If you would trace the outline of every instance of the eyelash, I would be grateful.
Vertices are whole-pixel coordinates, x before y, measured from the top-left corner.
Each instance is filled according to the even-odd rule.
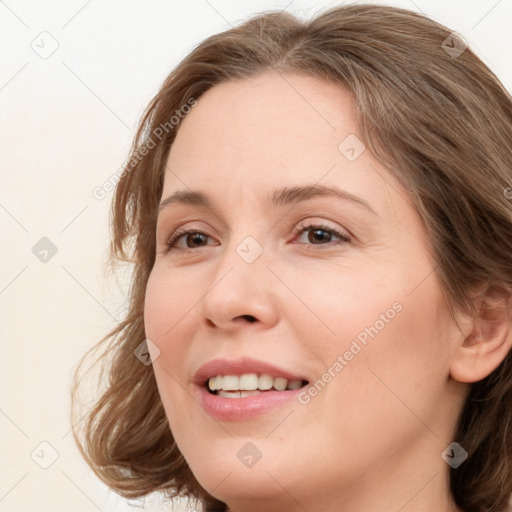
[[[301,224],[292,230],[294,235],[298,236],[309,230],[321,230],[335,235],[340,239],[339,243],[333,245],[339,245],[342,243],[350,243],[352,239],[337,230],[323,224]],[[176,247],[176,243],[182,235],[195,234],[200,234],[208,237],[208,234],[197,230],[188,230],[179,228],[166,243],[165,246],[164,254],[170,253],[172,251],[194,250],[192,248],[181,249]],[[301,244],[306,245],[308,250],[309,250],[316,245]],[[331,248],[331,244],[320,244],[320,246],[326,245]]]

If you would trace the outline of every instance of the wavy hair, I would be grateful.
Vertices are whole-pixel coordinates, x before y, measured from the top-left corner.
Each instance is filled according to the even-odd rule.
[[[111,229],[110,264],[129,263],[132,272],[127,314],[117,326],[85,354],[74,371],[72,389],[72,421],[81,416],[78,395],[86,371],[101,362],[100,379],[105,388],[72,431],[81,453],[96,475],[115,492],[129,499],[160,491],[170,498],[179,494],[199,501],[207,511],[225,511],[227,506],[207,493],[198,483],[176,445],[164,411],[151,365],[143,365],[133,352],[146,340],[143,313],[146,284],[155,260],[155,213],[161,198],[166,161],[186,105],[193,105],[205,91],[226,80],[248,78],[264,71],[303,73],[334,82],[352,93],[357,108],[360,137],[371,153],[405,185],[428,233],[436,265],[435,269],[453,317],[455,306],[474,316],[488,314],[477,310],[469,292],[481,284],[511,289],[512,285],[512,97],[495,75],[455,33],[437,22],[411,11],[369,3],[331,8],[304,22],[287,12],[262,12],[240,25],[209,37],[194,48],[172,71],[144,113],[111,205]],[[509,512],[512,483],[512,352],[487,378],[472,384],[453,436],[470,456],[459,468],[450,470],[450,489],[457,506],[467,512]],[[101,347],[101,355],[90,365],[89,358]]]

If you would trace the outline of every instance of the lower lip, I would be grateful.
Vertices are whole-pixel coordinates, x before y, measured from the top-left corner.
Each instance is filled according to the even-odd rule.
[[[247,420],[256,417],[274,409],[281,407],[292,400],[302,389],[279,391],[270,391],[255,395],[239,398],[227,398],[212,394],[203,387],[198,387],[200,398],[200,402],[206,412],[217,419],[230,421]]]

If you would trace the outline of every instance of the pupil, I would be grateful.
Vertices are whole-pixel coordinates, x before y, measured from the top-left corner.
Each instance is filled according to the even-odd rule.
[[[316,235],[316,234],[321,233],[326,233],[326,231],[322,229],[316,229],[312,232],[315,233],[315,240],[317,240],[318,242],[319,238]],[[320,236],[320,241],[322,241],[322,238],[326,239],[325,238],[325,237]],[[329,236],[328,234],[327,236]]]
[[[192,237],[194,243],[201,243],[201,240],[200,240],[203,235],[202,235],[199,233],[195,233],[191,235],[188,236]],[[198,240],[199,238],[199,242]]]

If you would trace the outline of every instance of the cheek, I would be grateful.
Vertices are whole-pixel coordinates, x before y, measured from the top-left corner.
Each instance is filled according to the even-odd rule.
[[[297,321],[294,327],[296,338],[306,345],[310,359],[320,361],[323,370],[330,368],[346,354],[346,361],[331,370],[336,376],[349,373],[351,377],[330,380],[345,381],[339,385],[346,393],[349,389],[365,402],[370,400],[367,392],[373,388],[385,389],[385,385],[377,378],[382,375],[384,380],[402,389],[407,381],[411,389],[428,393],[428,387],[424,385],[424,379],[437,375],[439,387],[443,382],[441,377],[443,356],[447,349],[442,339],[439,309],[442,298],[439,285],[427,262],[423,266],[419,260],[415,267],[397,268],[396,264],[366,270],[357,266],[327,276],[316,275],[315,281],[307,276],[294,284],[294,292],[309,306],[313,314],[296,315]]]
[[[325,399],[336,403],[337,407],[324,407],[324,410],[336,411],[334,425],[353,429],[368,438],[387,431],[390,436],[398,424],[412,432],[415,427],[422,425],[418,418],[428,420],[433,417],[449,371],[446,362],[448,344],[441,334],[440,319],[437,307],[441,298],[437,288],[431,283],[426,283],[412,293],[400,291],[400,287],[376,295],[367,295],[372,299],[355,305],[345,299],[346,311],[345,322],[341,317],[337,324],[338,328],[337,342],[324,357],[327,367],[332,366],[340,354],[345,362],[333,372],[336,376],[326,387],[331,388],[325,394]]]
[[[172,307],[173,295],[174,294],[170,293],[165,281],[159,273],[153,270],[149,277],[146,289],[144,309],[144,322],[147,337],[154,340],[161,338],[166,329],[170,328],[166,313]]]
[[[159,345],[165,342],[166,347],[171,341],[179,339],[178,332],[183,329],[184,320],[190,307],[189,303],[192,301],[193,297],[189,300],[187,290],[192,288],[181,283],[171,273],[163,271],[156,266],[149,277],[146,289],[144,312],[144,322],[147,337]],[[174,348],[179,348],[177,344],[173,343]],[[166,349],[162,345],[159,350]]]
[[[186,315],[187,309],[183,291],[179,294],[176,289],[177,284],[157,271],[150,274],[146,289],[144,313],[145,336],[158,347],[158,357],[152,357],[155,376],[164,407],[170,420],[178,415],[173,412],[180,409],[183,376],[180,372],[184,365],[187,344],[179,341],[185,339],[183,335],[184,323],[180,320]]]
[[[290,300],[287,309],[295,308],[295,339],[308,346],[309,350],[316,353],[324,363],[334,362],[337,356],[350,349],[352,340],[358,340],[363,348],[376,332],[379,338],[401,313],[402,304],[400,276],[393,277],[390,269],[373,269],[369,271],[355,261],[341,267],[313,273],[294,280],[292,275],[288,276],[289,282],[293,282],[294,295],[302,301]]]

